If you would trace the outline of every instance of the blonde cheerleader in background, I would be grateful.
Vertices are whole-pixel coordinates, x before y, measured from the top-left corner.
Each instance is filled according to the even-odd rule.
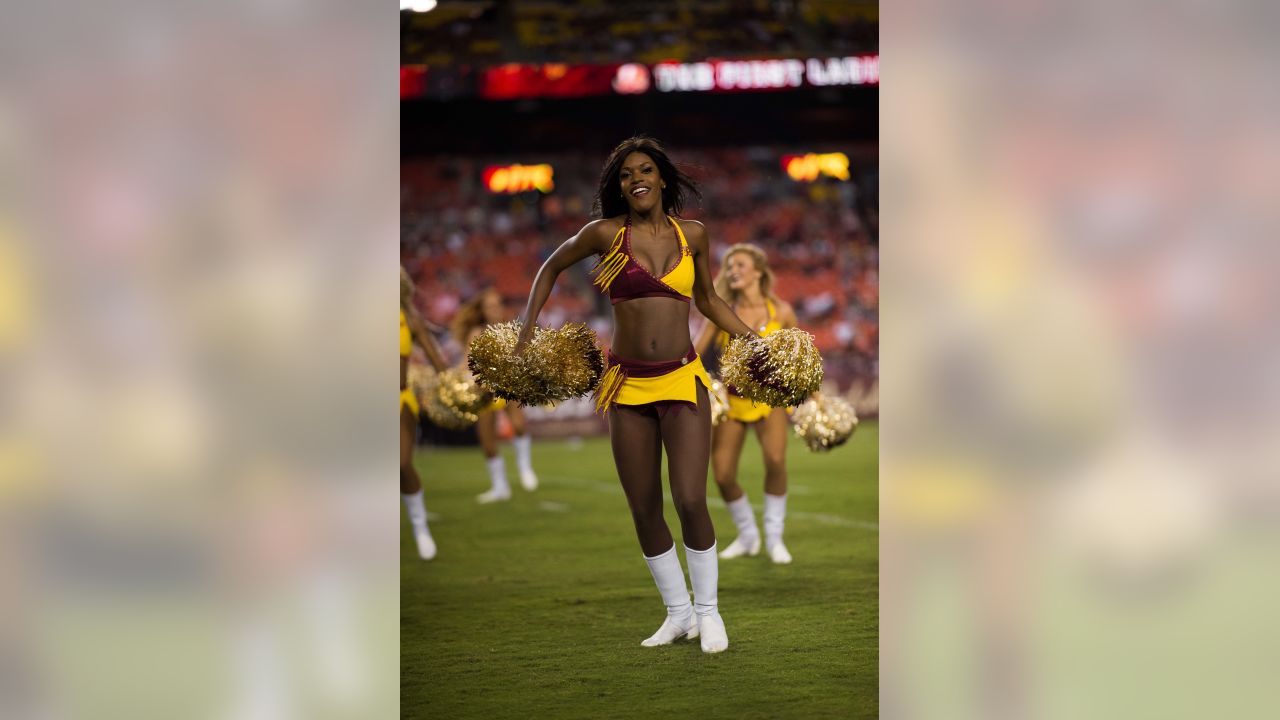
[[[730,387],[728,417],[712,430],[712,463],[714,478],[738,531],[738,537],[719,554],[724,559],[758,555],[761,548],[761,536],[747,495],[737,480],[738,466],[748,426],[753,426],[762,449],[765,468],[764,493],[764,548],[773,562],[786,565],[793,560],[782,539],[786,510],[787,480],[785,453],[790,428],[786,411],[750,401],[737,395]],[[774,276],[764,252],[753,244],[735,244],[727,250],[715,283],[716,292],[729,303],[736,315],[763,337],[780,329],[797,327],[796,316],[791,306],[773,295]],[[696,349],[701,354],[715,337],[721,348],[729,337],[709,321],[697,338]]]
[[[429,361],[438,372],[447,367],[439,347],[427,330],[424,323],[413,304],[414,284],[402,266],[401,271],[400,306],[400,481],[402,498],[413,528],[418,551],[423,560],[430,560],[436,556],[437,548],[428,526],[421,482],[413,462],[413,453],[416,443],[420,411],[417,397],[407,382],[409,359],[414,341],[423,349]]]
[[[522,487],[528,491],[536,490],[539,481],[531,465],[531,442],[521,405],[496,398],[492,404],[480,412],[476,428],[482,451],[486,459],[491,488],[477,497],[478,502],[484,504],[509,500],[511,493],[506,474],[504,460],[498,450],[497,412],[505,410],[514,434],[512,444],[515,450],[516,462]],[[489,287],[463,306],[455,316],[452,326],[452,333],[465,350],[471,342],[487,325],[508,321],[501,294]]]

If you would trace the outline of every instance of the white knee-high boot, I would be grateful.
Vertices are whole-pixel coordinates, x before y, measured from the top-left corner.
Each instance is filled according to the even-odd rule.
[[[650,647],[669,644],[681,637],[697,638],[699,633],[699,626],[695,617],[684,575],[674,543],[669,550],[655,557],[645,557],[646,562],[667,608],[667,617],[656,633],[642,642],[642,646]]]
[[[725,650],[728,646],[727,634],[718,610],[718,559],[714,542],[711,547],[701,551],[692,549],[686,546],[686,558],[688,563],[690,579],[694,590],[694,611],[697,616],[701,639],[701,645],[704,652],[713,653]]]
[[[782,539],[785,522],[787,496],[765,494],[764,516],[765,542],[766,550],[773,562],[780,564],[788,564],[793,560]]]
[[[420,557],[425,560],[432,560],[436,555],[437,549],[433,538],[429,530],[426,511],[423,498],[423,492],[421,488],[415,493],[401,495],[413,529]]]
[[[727,508],[739,533],[737,538],[719,554],[722,559],[732,559],[746,555],[751,556],[759,555],[760,547],[760,534],[755,521],[754,512],[745,493],[736,500],[726,503]]]
[[[532,467],[531,458],[531,437],[528,433],[513,438],[512,442],[515,452],[517,468],[522,487],[528,491],[536,490],[538,486],[538,479]]]
[[[491,489],[477,496],[478,503],[485,504],[509,500],[511,496],[510,488],[506,476],[504,458],[500,454],[494,457],[486,459],[486,465],[491,481]]]

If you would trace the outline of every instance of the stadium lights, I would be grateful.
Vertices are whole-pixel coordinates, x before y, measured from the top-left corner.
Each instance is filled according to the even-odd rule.
[[[485,169],[482,177],[484,185],[490,192],[498,194],[513,194],[535,189],[545,194],[554,190],[554,171],[552,166],[548,164],[526,165],[515,164],[507,166],[490,166]]]
[[[786,173],[794,180],[800,182],[811,182],[817,179],[820,174],[847,182],[850,178],[848,158],[844,153],[836,153],[793,155],[786,155],[781,158],[781,164]]]
[[[437,0],[400,0],[400,11],[408,10],[414,12],[424,13],[433,10],[437,5]]]

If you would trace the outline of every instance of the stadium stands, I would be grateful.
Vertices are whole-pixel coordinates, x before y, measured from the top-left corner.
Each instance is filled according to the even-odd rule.
[[[636,62],[683,61],[744,56],[765,57],[812,53],[874,52],[878,46],[876,2],[817,0],[657,0],[636,4],[591,0],[572,2],[549,0],[517,0],[510,2],[460,0],[442,2],[432,13],[402,13],[401,56],[402,64],[446,65],[490,65],[503,62],[609,63],[622,56]]]
[[[853,159],[847,183],[826,178],[811,183],[795,182],[783,172],[778,160],[789,151],[779,148],[758,147],[739,149],[672,150],[700,178],[705,198],[701,206],[687,209],[684,216],[707,222],[717,254],[737,242],[753,242],[766,250],[777,275],[777,295],[794,304],[801,326],[814,334],[828,361],[828,371],[843,387],[856,380],[867,384],[877,375],[878,314],[877,169],[873,160]],[[455,157],[405,161],[402,173],[402,260],[418,284],[423,313],[432,323],[446,324],[460,303],[491,284],[503,294],[513,315],[522,307],[534,275],[546,255],[588,221],[600,160],[578,154],[550,154],[526,161],[547,162],[555,168],[555,191],[547,195],[534,191],[511,195],[491,194],[481,183],[485,161]],[[563,276],[541,319],[549,325],[587,317],[599,332],[608,333],[609,304],[588,284],[587,262]]]

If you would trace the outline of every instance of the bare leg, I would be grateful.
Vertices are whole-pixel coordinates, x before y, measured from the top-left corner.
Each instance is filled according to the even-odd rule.
[[[485,459],[486,469],[491,485],[489,490],[478,496],[477,500],[483,504],[504,501],[510,498],[511,492],[506,476],[504,461],[498,450],[497,429],[497,413],[493,411],[480,412],[476,427],[477,434]]]
[[[532,466],[531,441],[522,407],[518,404],[510,403],[506,407],[506,412],[511,424],[514,435],[512,442],[512,446],[515,452],[517,468],[522,486],[526,491],[534,491],[538,486],[538,480]]]
[[[418,474],[413,464],[413,454],[416,438],[417,422],[409,408],[403,408],[401,412],[400,425],[400,485],[401,493],[405,495],[413,494],[421,490],[421,482]]]
[[[434,558],[436,554],[436,546],[429,531],[420,478],[413,463],[413,453],[416,443],[418,420],[408,408],[403,408],[401,412],[400,453],[401,466],[400,473],[401,495],[412,526],[420,557],[426,560]]]
[[[723,548],[720,556],[725,559],[732,559],[744,556],[754,556],[760,552],[760,535],[749,499],[737,479],[739,461],[747,430],[747,425],[739,421],[727,419],[713,429],[712,450],[712,462],[715,479],[739,535],[728,546]]]
[[[483,453],[486,459],[491,459],[498,456],[496,411],[485,411],[480,413],[476,426],[477,435]]]
[[[785,411],[776,409],[756,425],[757,436],[762,448],[765,467],[765,494],[777,496],[787,495],[787,476],[785,462],[785,454],[790,427]]]
[[[729,503],[743,496],[744,492],[737,480],[738,464],[746,433],[746,426],[741,422],[726,419],[713,429],[712,442],[712,461],[714,478],[724,501]]]
[[[766,550],[773,561],[780,564],[790,563],[792,559],[782,539],[785,524],[787,481],[785,457],[788,429],[788,421],[784,411],[775,409],[757,425],[757,433],[763,452],[766,472],[763,520]]]
[[[668,455],[668,467],[672,498],[681,523],[684,542],[687,548],[702,550],[710,549],[715,544],[715,534],[706,503],[707,476],[711,443],[710,405],[705,387],[698,383],[698,408],[693,412],[682,409],[669,411],[660,421],[661,438]]]
[[[660,421],[661,436],[668,453],[668,467],[672,497],[681,521],[690,581],[694,592],[694,612],[697,617],[701,647],[704,652],[719,652],[728,648],[728,639],[723,620],[718,611],[718,561],[715,549],[715,534],[706,503],[707,477],[711,444],[710,405],[706,388],[698,382],[696,411],[668,411]]]
[[[525,418],[521,405],[510,402],[506,406],[505,410],[512,427],[513,434],[518,437],[527,434]]]
[[[651,408],[634,409],[626,406],[614,406],[609,412],[609,423],[614,459],[633,519],[637,535],[644,555],[651,558],[661,555],[673,547],[673,539],[662,514],[661,459],[661,439],[659,433],[659,421]]]

